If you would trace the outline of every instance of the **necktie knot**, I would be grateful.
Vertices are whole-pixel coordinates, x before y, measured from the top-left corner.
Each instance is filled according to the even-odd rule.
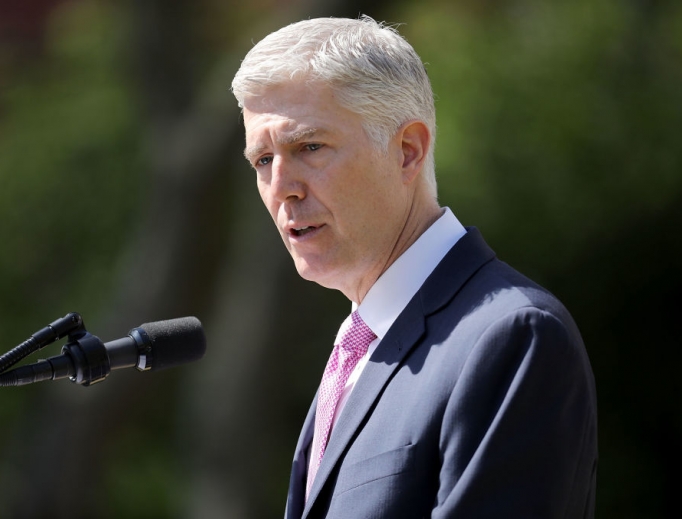
[[[377,337],[362,319],[356,310],[350,315],[350,323],[348,323],[347,328],[342,334],[341,338],[338,344],[340,348],[344,350],[352,356],[360,358],[367,353],[369,344]]]

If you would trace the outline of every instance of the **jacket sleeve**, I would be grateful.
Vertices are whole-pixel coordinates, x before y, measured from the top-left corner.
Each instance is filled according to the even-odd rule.
[[[500,519],[593,518],[597,455],[596,414],[596,396],[592,374],[582,341],[573,323],[533,307],[526,307],[504,316],[488,326],[472,349],[448,402],[441,427],[439,450],[441,459],[438,494],[432,513],[432,519]]]

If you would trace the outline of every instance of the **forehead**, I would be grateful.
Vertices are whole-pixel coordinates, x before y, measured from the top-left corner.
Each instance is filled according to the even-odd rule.
[[[247,142],[276,134],[286,142],[293,140],[326,134],[353,132],[362,126],[362,121],[360,116],[341,106],[331,87],[315,82],[290,82],[269,88],[244,100],[243,113]]]

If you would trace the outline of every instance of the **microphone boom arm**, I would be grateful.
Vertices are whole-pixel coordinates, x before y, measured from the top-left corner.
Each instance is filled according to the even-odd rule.
[[[0,357],[0,373],[4,372],[27,356],[64,337],[72,334],[85,331],[84,322],[79,313],[70,313],[47,326],[32,335],[25,341]]]

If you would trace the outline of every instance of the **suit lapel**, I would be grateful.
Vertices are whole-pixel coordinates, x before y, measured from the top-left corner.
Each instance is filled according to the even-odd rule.
[[[440,308],[451,300],[471,276],[494,257],[494,253],[485,243],[477,229],[471,228],[446,255],[397,319],[379,345],[369,361],[351,394],[342,414],[333,430],[301,518],[305,519],[327,479],[360,428],[382,391],[406,356],[424,335],[426,317]],[[301,452],[304,435],[307,439],[306,450],[312,438],[315,404],[315,399],[299,442],[297,453]],[[288,519],[300,517],[290,513]],[[290,491],[289,500],[293,499]],[[305,449],[302,456],[305,460]],[[310,439],[305,435],[309,432]]]

